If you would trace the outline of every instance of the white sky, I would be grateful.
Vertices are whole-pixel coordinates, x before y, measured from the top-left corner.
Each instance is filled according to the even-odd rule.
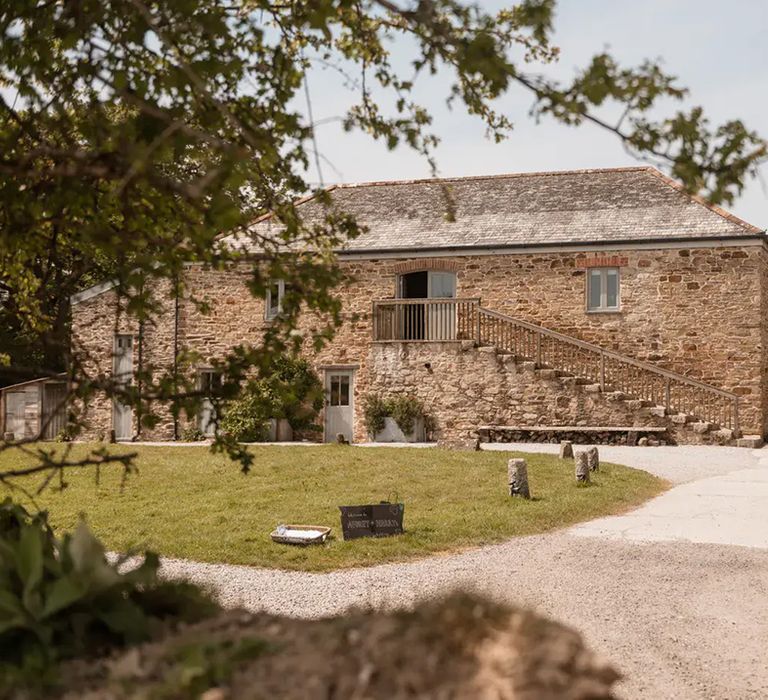
[[[662,58],[667,71],[679,77],[679,82],[690,89],[690,96],[682,106],[702,105],[714,124],[736,117],[768,139],[768,0],[560,0],[557,12],[555,42],[562,50],[559,65],[547,69],[548,74],[568,80],[577,66],[585,66],[591,56],[607,47],[623,65],[636,65],[646,58]],[[527,116],[532,98],[517,87],[499,103],[499,109],[514,119],[515,129],[507,140],[497,145],[486,139],[480,120],[468,116],[457,106],[452,113],[443,106],[451,76],[445,75],[420,85],[418,98],[435,116],[435,131],[443,138],[437,156],[441,175],[456,176],[513,172],[635,165],[639,162],[626,154],[616,138],[590,125],[570,129],[545,118],[538,126]],[[336,121],[318,125],[317,134],[324,183],[427,177],[429,168],[423,159],[405,147],[392,152],[361,133],[346,134]],[[352,98],[335,73],[317,70],[309,77],[314,121],[341,115]],[[750,181],[742,197],[729,209],[759,227],[768,227],[768,167],[764,167],[761,180]],[[505,3],[487,0],[480,3],[492,11]],[[318,180],[313,166],[310,179]],[[670,103],[670,112],[679,105]]]

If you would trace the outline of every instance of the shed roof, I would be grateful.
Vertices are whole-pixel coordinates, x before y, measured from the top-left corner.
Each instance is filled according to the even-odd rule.
[[[751,237],[764,231],[717,207],[685,192],[684,188],[652,167],[644,167],[529,173],[471,177],[373,182],[329,187],[331,206],[354,215],[367,230],[356,239],[348,242],[342,250],[356,252],[487,248],[587,243]],[[310,196],[298,205],[305,221],[319,221],[326,212],[325,205]],[[275,226],[269,214],[253,225],[264,236]],[[450,208],[454,212],[453,220],[445,214]]]

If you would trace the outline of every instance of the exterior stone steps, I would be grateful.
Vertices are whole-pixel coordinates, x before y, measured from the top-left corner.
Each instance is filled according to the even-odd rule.
[[[726,445],[743,443],[744,447],[756,444],[755,440],[735,441],[733,430],[722,428],[715,423],[699,420],[696,416],[684,413],[669,414],[665,406],[656,405],[651,401],[636,398],[618,390],[603,391],[600,385],[589,379],[555,367],[538,365],[534,362],[490,346],[476,348],[485,353],[495,351],[498,359],[505,363],[514,362],[519,371],[528,371],[533,373],[538,380],[549,383],[559,383],[567,393],[582,393],[600,401],[604,401],[625,407],[643,423],[635,426],[638,431],[628,431],[626,444],[637,444],[638,438],[645,444],[666,444],[680,442],[696,444],[704,443]],[[531,426],[531,434],[546,433],[547,424],[541,424],[535,432]],[[583,432],[590,433],[596,430],[583,426]],[[635,432],[645,436],[639,438]],[[667,431],[660,432],[665,426]]]

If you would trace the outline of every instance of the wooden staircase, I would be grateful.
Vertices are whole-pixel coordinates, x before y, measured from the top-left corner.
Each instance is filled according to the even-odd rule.
[[[572,377],[574,382],[605,394],[606,398],[626,401],[637,408],[650,407],[661,416],[669,416],[673,423],[683,426],[694,422],[698,433],[719,430],[730,431],[735,438],[740,436],[738,395],[685,376],[520,319],[481,307],[479,299],[397,299],[373,302],[373,331],[376,342],[426,342],[473,341],[480,346],[494,346],[499,352],[512,354],[516,360],[532,362],[541,375]]]

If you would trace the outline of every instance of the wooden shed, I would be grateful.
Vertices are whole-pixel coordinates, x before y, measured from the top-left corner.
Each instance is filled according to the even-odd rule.
[[[3,438],[17,440],[33,438],[44,440],[53,440],[66,425],[67,415],[66,405],[67,385],[64,375],[60,377],[49,377],[32,380],[0,388],[0,422]]]

